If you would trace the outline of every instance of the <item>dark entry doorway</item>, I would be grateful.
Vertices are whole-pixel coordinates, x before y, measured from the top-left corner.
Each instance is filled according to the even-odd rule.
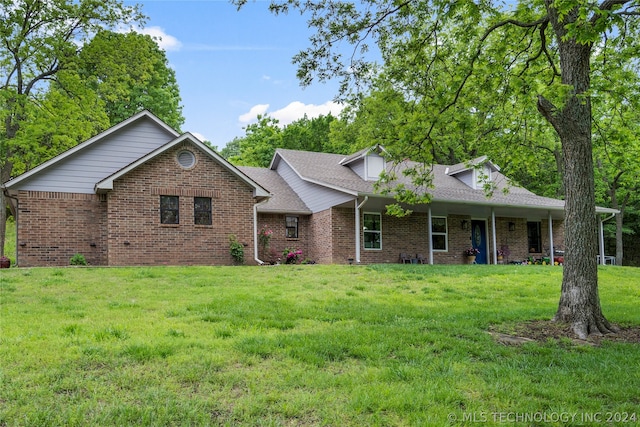
[[[478,249],[479,253],[476,257],[476,264],[487,264],[488,260],[487,246],[486,237],[486,221],[482,220],[471,220],[471,236],[472,244],[473,248]]]

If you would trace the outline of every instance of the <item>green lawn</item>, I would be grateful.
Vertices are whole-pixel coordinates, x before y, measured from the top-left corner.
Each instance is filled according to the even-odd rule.
[[[558,302],[562,270],[558,267],[532,266],[357,266],[286,265],[273,267],[44,268],[3,270],[0,279],[0,426],[113,426],[142,425],[153,426],[248,425],[290,426],[323,425],[331,426],[532,425],[636,425],[640,424],[640,344],[604,342],[600,347],[578,346],[566,341],[507,346],[496,343],[486,331],[493,324],[505,328],[525,320],[551,318]],[[604,312],[612,322],[622,325],[640,325],[640,269],[607,266],[600,269],[600,294]]]

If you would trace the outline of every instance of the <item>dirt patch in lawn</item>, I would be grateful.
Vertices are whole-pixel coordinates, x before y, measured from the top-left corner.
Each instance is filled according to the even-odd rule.
[[[555,322],[548,320],[533,321],[516,324],[508,333],[498,327],[491,327],[489,333],[499,342],[506,345],[516,345],[528,342],[545,342],[549,340],[555,340],[568,339],[577,344],[581,344],[598,346],[604,341],[620,342],[640,344],[640,326],[625,327],[617,326],[619,330],[616,334],[596,335],[591,335],[585,340],[579,339],[572,329],[570,324]]]

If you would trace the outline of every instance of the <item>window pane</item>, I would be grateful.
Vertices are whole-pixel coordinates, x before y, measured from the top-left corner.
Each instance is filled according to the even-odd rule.
[[[176,196],[160,196],[160,218],[162,224],[179,224],[179,198]]]
[[[446,218],[432,218],[432,232],[437,233],[446,233],[447,229]]]
[[[446,236],[444,235],[433,235],[432,238],[433,246],[433,250],[445,250],[447,249],[446,244]]]
[[[368,249],[380,249],[381,247],[380,237],[380,233],[376,232],[370,232],[364,234],[364,247]]]
[[[161,209],[175,210],[178,209],[178,197],[176,196],[161,196]]]
[[[194,216],[194,223],[197,225],[211,225],[212,223],[211,216],[210,212],[196,212]]]
[[[376,231],[380,231],[380,215],[378,214],[364,214],[364,224],[365,229],[371,231],[375,230]]]
[[[285,232],[286,238],[298,238],[298,217],[292,216],[287,216],[285,221],[286,223],[286,230]]]
[[[212,225],[211,209],[211,198],[201,197],[194,197],[194,224],[199,225]]]

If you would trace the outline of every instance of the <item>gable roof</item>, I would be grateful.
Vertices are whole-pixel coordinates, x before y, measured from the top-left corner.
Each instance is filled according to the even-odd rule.
[[[487,165],[491,168],[492,171],[500,171],[500,168],[491,162],[486,155],[471,160],[466,162],[462,162],[455,165],[450,166],[445,173],[453,176],[462,172],[468,171],[480,166]]]
[[[375,146],[366,148],[359,151],[347,157],[340,161],[340,165],[347,165],[354,162],[358,160],[364,159],[369,154],[374,152],[378,154],[382,155],[386,154],[386,150],[381,145],[377,144]]]
[[[14,187],[39,175],[44,171],[49,169],[53,166],[73,157],[73,156],[86,151],[99,142],[121,130],[130,126],[134,123],[144,120],[149,120],[159,129],[167,134],[168,141],[179,136],[178,132],[170,127],[156,116],[147,110],[143,110],[126,120],[75,146],[53,158],[22,174],[4,183],[4,187],[8,189]]]
[[[261,183],[271,194],[271,198],[265,203],[260,205],[259,212],[270,213],[283,213],[307,215],[313,213],[297,194],[292,190],[283,177],[279,175],[276,171],[265,168],[244,166],[239,166],[238,169],[255,181]]]
[[[537,195],[521,187],[509,183],[507,177],[499,172],[499,168],[484,156],[456,165],[432,165],[433,188],[428,190],[432,197],[432,202],[441,202],[451,204],[458,204],[556,211],[564,211],[564,201]],[[383,197],[374,187],[374,182],[364,180],[346,164],[367,154],[370,149],[366,149],[346,158],[342,155],[283,149],[277,149],[269,169],[275,170],[280,162],[285,161],[301,180],[312,183],[355,196]],[[491,179],[496,189],[490,197],[482,189],[474,190],[453,175],[472,168],[487,162],[494,172]],[[401,173],[403,169],[419,166],[418,162],[406,161],[395,166],[399,182],[410,188],[414,187],[410,180]],[[614,209],[597,207],[597,213],[617,213]],[[387,166],[388,170],[394,166]]]
[[[113,182],[119,178],[179,144],[186,142],[191,143],[228,171],[235,175],[242,181],[254,189],[254,197],[261,198],[270,198],[270,194],[265,188],[243,173],[236,167],[231,164],[194,136],[187,132],[144,156],[95,184],[95,192],[104,192],[113,189]]]

